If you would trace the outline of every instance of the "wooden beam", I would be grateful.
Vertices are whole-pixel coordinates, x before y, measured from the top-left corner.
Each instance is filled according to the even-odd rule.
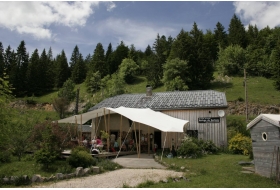
[[[138,123],[139,137],[139,153],[138,158],[140,158],[141,150],[141,142],[140,129],[140,123]]]
[[[148,142],[148,155],[150,155],[150,131],[149,133],[150,129],[149,131],[150,127],[149,125],[148,127],[148,134],[147,138]]]
[[[134,143],[136,143],[137,155],[139,151],[138,150],[137,136],[136,131],[135,122],[133,122],[135,135],[135,140],[136,142]]]

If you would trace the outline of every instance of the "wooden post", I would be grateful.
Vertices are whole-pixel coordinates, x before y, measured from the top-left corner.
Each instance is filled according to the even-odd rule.
[[[104,131],[107,131],[106,118],[105,107],[103,110],[104,112],[104,116],[103,114],[104,119],[105,129]]]
[[[244,81],[245,93],[245,97],[246,111],[246,123],[248,123],[248,107],[247,92],[247,84],[246,73],[246,69],[244,69]]]
[[[81,116],[81,120],[80,127],[81,125],[80,137],[81,141],[79,142],[82,142],[82,114],[79,116]]]
[[[150,155],[150,129],[149,131],[150,127],[149,125],[148,127],[148,138],[147,136],[148,140],[148,155]]]
[[[96,128],[95,129],[96,139],[98,135],[99,136],[97,133],[98,131],[98,126],[99,128],[98,124],[99,125],[98,119],[99,121],[101,118],[100,119],[98,118],[98,114],[97,112],[96,123]]]
[[[134,125],[135,139],[136,143],[135,141],[137,152],[137,154],[139,154],[138,151],[139,153],[138,149],[137,136],[136,131],[135,122],[132,124]]]
[[[107,145],[108,149],[107,147],[109,153],[110,143],[110,138],[109,140],[110,136],[110,109],[109,111],[108,124],[108,128],[107,126],[108,130],[107,133],[109,134],[109,138],[107,140]]]
[[[139,137],[139,153],[138,158],[140,158],[141,150],[141,141],[140,128],[140,123],[138,123]]]
[[[121,139],[122,135],[122,116],[121,114],[121,118],[120,131],[120,145],[118,146],[121,146],[122,143],[122,137]],[[120,147],[120,149],[121,148],[123,147]]]
[[[76,127],[75,131],[76,139],[78,138],[78,129],[77,118],[75,114],[75,129]]]
[[[274,148],[272,160],[271,171],[270,178],[272,178],[272,172],[274,159],[274,155],[276,150],[275,151],[276,147],[275,145]]]

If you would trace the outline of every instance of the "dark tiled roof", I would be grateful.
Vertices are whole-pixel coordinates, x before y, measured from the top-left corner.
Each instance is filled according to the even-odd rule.
[[[184,109],[209,108],[223,108],[227,107],[227,103],[225,94],[221,92],[210,90],[201,90],[197,91],[183,91],[163,92],[159,92],[155,93],[151,96],[146,96],[146,93],[138,94],[124,94],[108,98],[99,103],[93,107],[89,109],[89,111],[104,107],[116,108],[121,106],[131,108],[149,108],[155,110],[161,110]]]

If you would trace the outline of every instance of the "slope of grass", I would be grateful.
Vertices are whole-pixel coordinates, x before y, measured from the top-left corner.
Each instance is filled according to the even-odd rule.
[[[247,79],[247,94],[248,102],[262,104],[268,104],[272,105],[279,104],[280,102],[280,91],[275,90],[274,86],[273,85],[273,80],[264,78],[265,77],[251,77]],[[228,83],[214,82],[211,88],[218,91],[225,92],[227,100],[228,101],[234,101],[241,98],[245,101],[245,88],[243,84],[244,78],[242,77],[231,77],[230,82]]]

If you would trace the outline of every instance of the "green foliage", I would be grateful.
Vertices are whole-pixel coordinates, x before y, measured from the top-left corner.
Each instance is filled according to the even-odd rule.
[[[56,151],[52,150],[49,144],[50,143],[45,143],[43,147],[39,150],[35,152],[34,157],[36,161],[36,163],[42,164],[43,168],[48,169],[50,164],[51,164],[56,160],[59,155]]]
[[[184,156],[190,156],[195,158],[200,157],[207,154],[216,154],[221,150],[210,140],[205,141],[201,139],[197,139],[192,137],[185,137],[182,141],[182,143],[178,150],[178,154]]]
[[[219,73],[223,75],[230,75],[228,76],[237,75],[242,76],[243,74],[243,69],[245,68],[244,66],[246,62],[245,54],[245,50],[241,47],[238,45],[231,45],[224,49],[220,49],[219,54],[218,52],[217,68]]]
[[[101,76],[99,71],[98,71],[94,73],[89,73],[87,78],[86,80],[87,92],[94,93],[98,91],[99,89],[100,91],[101,85]]]
[[[2,149],[0,153],[0,163],[7,163],[11,162],[12,152],[9,150],[4,150]]]
[[[180,60],[177,58],[175,59],[174,59],[167,61],[163,67],[163,77],[162,81],[167,91],[182,90],[188,90],[188,86],[186,85],[189,81],[187,70],[188,70],[188,65],[186,61]]]
[[[240,133],[245,136],[250,137],[250,131],[248,130],[246,130],[246,121],[238,119],[235,119],[235,118],[231,120],[228,120],[227,124],[228,132],[228,139],[231,139],[236,133]]]
[[[75,83],[70,79],[69,79],[63,83],[63,87],[58,91],[58,97],[63,98],[65,98],[68,102],[72,101],[75,97],[75,91],[74,93]]]
[[[135,75],[137,71],[139,68],[139,66],[135,63],[136,62],[132,60],[134,59],[130,59],[127,58],[123,59],[121,65],[119,67],[119,74],[121,78],[123,78],[126,83],[130,84],[134,81],[135,77]]]
[[[103,170],[108,171],[113,171],[122,167],[118,164],[107,159],[103,159],[97,163],[97,167],[98,166],[103,168]]]
[[[93,158],[88,152],[88,151],[82,149],[74,148],[76,149],[72,149],[71,154],[67,159],[67,162],[73,167],[84,167],[84,168],[94,165],[92,166],[96,165],[96,159]]]
[[[252,154],[252,142],[251,138],[245,136],[240,133],[237,133],[234,137],[229,140],[229,151],[230,149],[233,153],[238,154],[248,155]]]
[[[193,138],[185,138],[181,141],[183,141],[181,145],[178,149],[177,152],[179,155],[186,156],[191,156],[197,158],[195,157],[200,157],[202,156],[202,152],[198,145],[194,142],[193,143]]]
[[[107,79],[107,82],[105,90],[107,94],[107,97],[109,97],[122,94],[125,93],[125,84],[126,84],[124,80],[119,74],[115,73],[114,73],[108,81],[108,78],[105,78],[105,82]]]

